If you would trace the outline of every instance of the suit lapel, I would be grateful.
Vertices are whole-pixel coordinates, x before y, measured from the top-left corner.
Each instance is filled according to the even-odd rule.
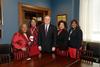
[[[46,35],[45,32],[45,24],[43,24],[43,35],[45,36]]]

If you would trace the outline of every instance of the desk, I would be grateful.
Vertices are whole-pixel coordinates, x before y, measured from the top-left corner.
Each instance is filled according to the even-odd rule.
[[[42,58],[38,58],[37,56],[32,57],[32,60],[30,61],[25,60],[27,59],[20,61],[13,61],[10,63],[9,64],[9,67],[66,67],[66,65],[68,65],[73,62],[75,61],[73,60],[68,59],[70,58],[60,56],[56,56],[56,57],[57,58],[53,59],[51,54],[44,54],[43,53]],[[6,64],[0,64],[0,67],[7,67],[8,65]]]

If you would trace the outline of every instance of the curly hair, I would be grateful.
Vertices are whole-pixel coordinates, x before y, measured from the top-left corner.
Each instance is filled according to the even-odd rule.
[[[62,20],[58,22],[58,28],[62,22],[63,23],[66,30],[67,26],[65,21]]]

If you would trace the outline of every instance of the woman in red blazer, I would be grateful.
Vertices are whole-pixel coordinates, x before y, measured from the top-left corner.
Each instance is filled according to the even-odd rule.
[[[30,56],[39,55],[40,52],[38,48],[38,30],[36,26],[36,20],[34,19],[32,19],[29,26],[29,31],[30,35],[29,38],[32,44],[30,46],[30,50],[29,54]]]
[[[29,57],[29,49],[30,41],[27,34],[27,25],[26,24],[22,24],[20,27],[19,31],[14,34],[12,40],[12,44],[13,48],[14,56],[16,59],[21,59],[27,57]],[[32,58],[27,58],[27,60],[30,60]]]

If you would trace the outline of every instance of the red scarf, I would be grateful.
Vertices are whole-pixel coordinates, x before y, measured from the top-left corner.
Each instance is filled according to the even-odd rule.
[[[59,29],[58,34],[59,35],[62,31],[62,29]]]
[[[30,30],[32,36],[34,36],[34,40],[37,41],[38,35],[38,31],[36,27],[35,25],[35,27],[31,27]]]

